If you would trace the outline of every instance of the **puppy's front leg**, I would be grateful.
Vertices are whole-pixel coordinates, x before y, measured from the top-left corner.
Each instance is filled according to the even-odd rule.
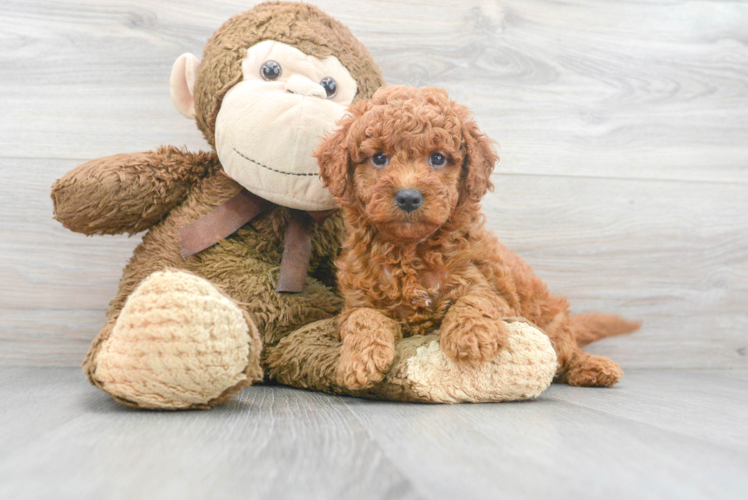
[[[442,322],[440,336],[441,348],[445,354],[455,362],[471,365],[475,365],[492,360],[506,344],[508,340],[508,329],[503,319],[511,315],[508,304],[487,285],[485,286],[473,286],[450,307]]]
[[[394,361],[396,342],[402,338],[400,325],[377,310],[370,308],[357,308],[352,310],[344,311],[339,327],[339,334],[342,341],[342,348],[341,355],[337,368],[337,380],[338,384],[353,390],[361,390],[372,386],[382,380]]]

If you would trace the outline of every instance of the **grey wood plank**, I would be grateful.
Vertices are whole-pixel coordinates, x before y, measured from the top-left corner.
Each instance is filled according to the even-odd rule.
[[[536,401],[512,404],[462,405],[451,407],[431,407],[352,401],[349,407],[400,468],[426,489],[429,496],[445,498],[597,498],[624,499],[637,498],[728,499],[741,498],[747,486],[748,454],[715,444],[711,437],[695,439],[666,429],[673,413],[666,407],[672,399],[663,396],[659,405],[652,403],[647,423],[633,420],[623,412],[615,412],[626,405],[602,404],[603,410],[595,408],[601,392],[610,400],[623,392],[635,399],[654,371],[644,373],[622,389],[594,389],[553,386]],[[694,377],[681,396],[690,407],[705,401],[700,396],[722,380],[716,376],[710,379]],[[691,433],[699,434],[702,421],[698,418],[690,421]],[[734,387],[733,393],[744,392],[747,388],[744,382]],[[686,414],[679,419],[681,427],[689,424]],[[729,438],[730,429],[726,429],[722,439]]]
[[[62,425],[83,414],[111,409],[108,399],[96,397],[96,389],[88,384],[81,370],[73,368],[0,367],[0,414],[3,424],[0,434],[0,446],[6,453],[3,458],[22,449],[35,439],[42,440],[51,439]]]
[[[231,403],[207,412],[145,412],[122,407],[85,382],[79,369],[66,368],[0,367],[0,497],[5,498],[395,498],[652,498],[738,499],[748,485],[748,455],[744,446],[734,447],[735,427],[744,420],[748,371],[646,370],[630,372],[616,388],[595,390],[554,385],[535,402],[474,405],[421,405],[366,401],[269,386],[251,386]],[[706,410],[711,404],[726,412],[724,417]]]
[[[481,0],[453,1],[349,2],[317,1],[322,8],[345,22],[373,53],[390,83],[444,86],[454,97],[474,108],[482,128],[503,145],[501,169],[516,173],[708,180],[746,183],[748,112],[748,52],[744,27],[748,19],[748,5],[741,2],[591,2],[579,0],[561,3],[544,0],[491,2]],[[84,158],[151,148],[161,143],[206,147],[195,127],[171,109],[167,82],[171,64],[182,51],[199,53],[205,40],[225,19],[257,2],[191,2],[130,0],[124,2],[27,0],[0,5],[0,25],[5,36],[0,39],[0,102],[5,113],[0,121],[0,145],[6,156]]]
[[[17,366],[30,365],[79,367],[93,339],[105,322],[105,303],[98,309],[77,309],[45,308],[41,305],[35,309],[31,307],[16,310],[0,309],[0,365]],[[96,287],[108,294],[98,299],[104,303],[115,295],[108,293],[107,287]]]
[[[671,433],[676,433],[740,452],[744,456],[748,456],[748,370],[692,370],[668,370],[664,371],[640,370],[625,374],[621,382],[610,391],[600,390],[582,391],[562,385],[553,386],[544,396],[555,401],[565,401],[597,411],[653,426]]]
[[[0,264],[0,281],[7,285],[0,298],[0,308],[17,310],[46,308],[44,304],[54,309],[104,309],[116,292],[121,270],[140,241],[140,237],[110,236],[90,238],[67,230],[53,219],[53,207],[50,195],[51,186],[55,180],[79,164],[78,160],[30,160],[0,158],[0,173],[5,181],[0,186],[0,253],[6,261]],[[11,287],[22,283],[27,286]]]
[[[271,498],[355,498],[408,499],[423,498],[385,456],[358,420],[347,411],[342,398],[282,388],[252,387],[230,403],[209,412],[141,412],[117,405],[102,392],[88,386],[79,370],[52,368],[2,368],[0,374],[4,383],[0,386],[3,454],[0,458],[0,498]]]

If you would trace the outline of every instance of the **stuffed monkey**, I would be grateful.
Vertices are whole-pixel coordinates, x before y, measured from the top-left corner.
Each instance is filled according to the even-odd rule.
[[[345,228],[332,195],[323,188],[313,152],[321,135],[330,132],[352,102],[368,98],[385,82],[370,54],[345,26],[308,4],[267,2],[229,19],[205,45],[202,62],[190,54],[182,55],[173,66],[170,82],[173,103],[182,114],[194,120],[213,150],[195,153],[169,146],[149,152],[117,155],[84,163],[56,182],[52,189],[56,219],[69,229],[89,235],[147,232],[124,270],[117,296],[110,302],[105,325],[93,342],[82,366],[89,380],[121,403],[142,408],[167,409],[208,408],[228,399],[243,387],[266,378],[297,387],[370,397],[432,402],[489,401],[535,397],[550,384],[557,359],[543,332],[521,320],[511,323],[513,349],[477,370],[457,366],[440,356],[436,334],[412,339],[398,347],[398,358],[386,380],[366,392],[353,393],[335,385],[335,369],[340,349],[335,318],[343,304],[336,290],[334,265]]]

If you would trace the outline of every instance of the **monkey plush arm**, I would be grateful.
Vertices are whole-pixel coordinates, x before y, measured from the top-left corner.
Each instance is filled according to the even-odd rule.
[[[68,229],[89,235],[102,234],[136,233],[148,229],[182,201],[193,184],[202,178],[220,171],[220,164],[215,154],[206,152],[192,153],[173,147],[164,146],[155,151],[116,155],[90,161],[79,166],[54,183],[52,191],[55,218]]]

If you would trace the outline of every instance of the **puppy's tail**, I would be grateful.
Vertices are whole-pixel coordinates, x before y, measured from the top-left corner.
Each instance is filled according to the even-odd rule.
[[[584,313],[570,316],[571,326],[574,336],[579,347],[583,347],[595,341],[608,337],[630,333],[640,328],[642,322],[638,321],[630,321],[618,316],[599,313]]]

